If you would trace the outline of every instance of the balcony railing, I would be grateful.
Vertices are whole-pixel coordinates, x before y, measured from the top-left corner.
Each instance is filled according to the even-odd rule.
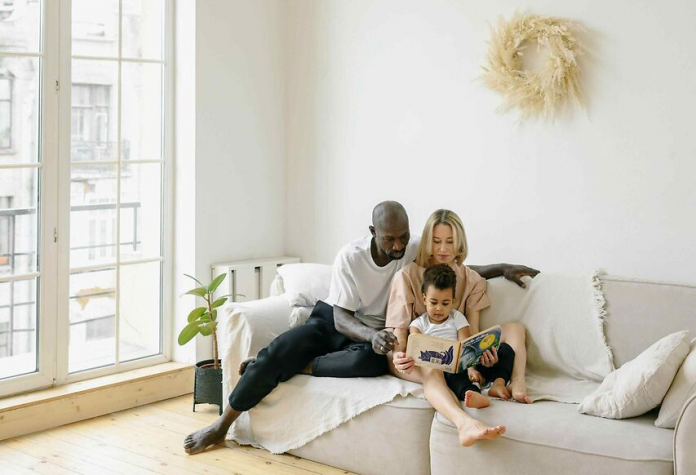
[[[76,162],[85,161],[113,161],[117,160],[117,142],[113,141],[104,142],[100,141],[77,141],[73,140],[71,143],[71,160]],[[121,160],[130,160],[130,142],[124,139],[121,143]]]
[[[0,274],[13,274],[17,256],[29,256],[32,262],[36,262],[36,251],[16,252],[15,247],[15,236],[16,220],[18,216],[31,215],[36,213],[36,208],[0,209],[0,220],[6,219],[8,223],[6,237],[7,248],[6,252],[0,252]],[[14,355],[13,338],[15,333],[35,332],[36,328],[14,328],[14,320],[15,310],[20,307],[35,305],[35,300],[20,302],[15,302],[14,288],[16,281],[10,280],[7,284],[9,288],[9,304],[0,305],[0,311],[9,310],[9,320],[6,329],[0,328],[0,357]],[[130,242],[76,246],[70,248],[71,251],[120,246],[133,246],[134,252],[140,243],[138,236],[138,213],[141,206],[141,202],[126,202],[120,204],[120,209],[133,209],[133,234]],[[71,214],[80,212],[91,211],[113,210],[118,208],[116,204],[88,204],[88,205],[71,206]],[[113,293],[113,290],[104,289],[100,291],[71,296],[70,299],[89,299],[93,297],[100,297]],[[77,322],[71,322],[69,326],[83,325],[96,321],[115,318],[114,314],[93,317]]]

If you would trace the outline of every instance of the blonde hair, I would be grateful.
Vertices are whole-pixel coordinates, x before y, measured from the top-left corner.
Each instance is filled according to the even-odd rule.
[[[440,209],[431,214],[426,223],[422,235],[415,261],[418,266],[427,267],[432,256],[433,236],[433,232],[436,225],[443,224],[449,225],[452,230],[455,253],[455,260],[459,265],[464,261],[467,255],[468,251],[466,236],[462,222],[458,215],[452,211],[444,209]]]

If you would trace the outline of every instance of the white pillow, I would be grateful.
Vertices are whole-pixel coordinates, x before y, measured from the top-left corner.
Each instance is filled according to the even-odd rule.
[[[304,324],[308,319],[314,307],[303,307],[292,307],[290,316],[289,317],[289,324],[290,328],[294,328]]]
[[[297,264],[289,264],[283,265],[278,268],[278,272],[283,280],[283,285],[290,305],[294,307],[312,307],[316,304],[317,300],[324,300],[328,298],[332,272],[332,266],[328,265],[318,264],[299,263]]]
[[[683,331],[666,336],[651,346],[634,359],[608,375],[597,390],[583,399],[578,408],[579,412],[612,419],[620,419],[638,416],[647,412],[659,405],[667,392],[680,366],[689,352],[689,331]]]
[[[682,410],[684,405],[691,396],[696,393],[696,338],[691,343],[690,352],[682,364],[675,377],[664,399],[657,419],[655,422],[656,427],[674,429],[678,418]]]

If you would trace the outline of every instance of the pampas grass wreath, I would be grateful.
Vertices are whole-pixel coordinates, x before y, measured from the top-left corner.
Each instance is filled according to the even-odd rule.
[[[533,15],[516,14],[508,21],[501,17],[489,43],[489,49],[482,79],[488,87],[503,97],[502,110],[519,109],[520,119],[533,118],[554,119],[559,111],[571,104],[582,106],[582,97],[579,85],[580,71],[577,60],[579,55],[583,54],[583,49],[575,34],[584,30],[579,25],[569,20]],[[526,71],[522,69],[521,58],[528,43],[536,40],[538,50],[546,47],[549,57],[537,71]]]

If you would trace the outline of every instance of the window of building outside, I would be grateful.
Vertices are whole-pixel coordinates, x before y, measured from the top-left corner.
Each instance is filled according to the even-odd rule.
[[[12,85],[11,78],[8,77],[0,71],[0,151],[10,149],[12,145]]]
[[[172,0],[64,0],[60,7],[69,6],[73,18],[58,15],[58,4],[49,0],[0,0],[0,397],[13,382],[37,373],[61,383],[157,363],[165,359],[163,306],[168,282],[164,275],[164,212],[167,195],[164,180],[167,163],[167,94],[166,17]],[[46,117],[69,116],[69,126],[56,133],[55,143],[46,140]],[[43,262],[61,262],[60,253],[69,256],[63,269],[57,264],[58,279],[68,279],[63,295],[55,278],[44,274]],[[41,197],[48,183],[69,201],[69,207],[58,208]],[[54,229],[43,225],[49,220],[68,223],[69,235],[52,247]],[[69,175],[48,174],[47,160],[69,165]],[[41,329],[49,323],[67,338],[41,339]],[[55,84],[62,71],[69,70],[72,84],[56,93]],[[45,49],[46,42],[71,40],[71,47]],[[46,352],[51,353],[46,361],[58,360],[57,368],[40,367]],[[56,295],[54,305],[39,305],[49,295]],[[68,99],[70,109],[63,114],[58,107]],[[59,93],[62,101],[45,100]],[[41,308],[59,308],[40,315]],[[69,156],[60,156],[60,150],[69,150]]]

